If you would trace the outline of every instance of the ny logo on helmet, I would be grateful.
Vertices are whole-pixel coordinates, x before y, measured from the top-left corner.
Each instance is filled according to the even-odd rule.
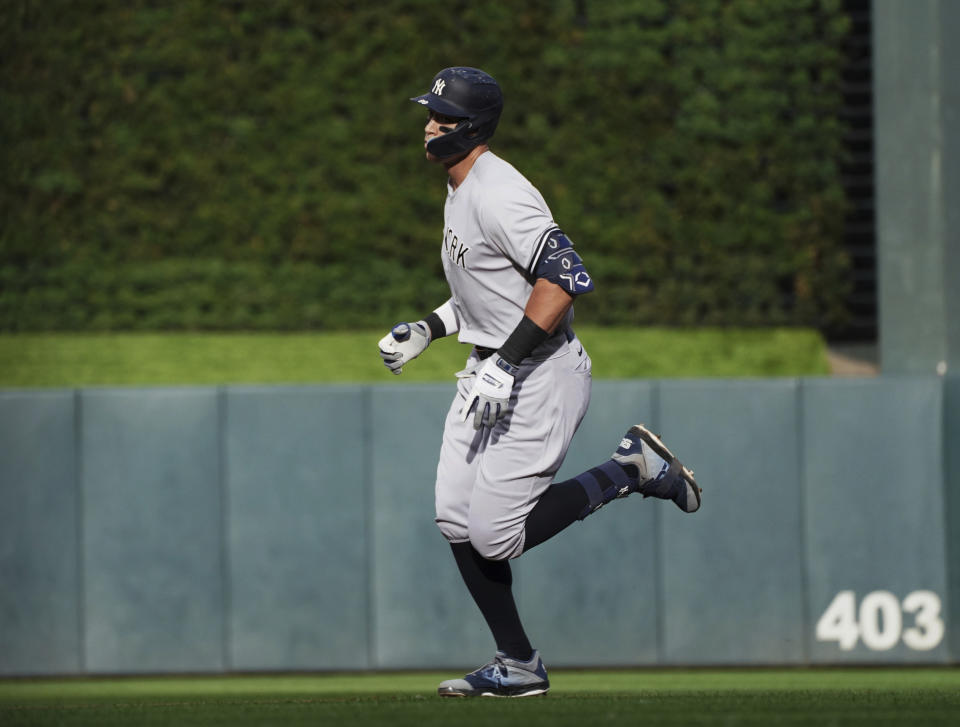
[[[444,79],[437,79],[433,87],[432,92],[438,96],[442,95],[443,90],[446,85]]]

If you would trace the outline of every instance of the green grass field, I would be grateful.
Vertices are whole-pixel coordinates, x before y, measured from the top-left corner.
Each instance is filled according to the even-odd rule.
[[[391,375],[380,362],[376,347],[383,330],[351,333],[276,334],[9,334],[0,336],[0,388],[242,384],[326,383],[330,382],[397,383],[412,381],[450,381],[453,373],[461,368],[469,350],[451,337],[436,342],[399,377]],[[576,329],[594,362],[594,378],[750,377],[826,375],[829,371],[825,344],[818,332],[804,329],[696,329],[692,330],[601,328],[583,326]]]
[[[484,699],[458,700],[435,697],[435,685],[450,674],[417,673],[315,676],[265,676],[39,680],[0,680],[0,724],[9,727],[24,725],[181,725],[246,727],[256,725],[366,725],[471,727],[475,725],[573,726],[610,725],[955,725],[960,723],[960,670],[943,668],[873,669],[816,669],[576,671],[556,670],[551,674],[552,690],[546,697],[506,700]]]

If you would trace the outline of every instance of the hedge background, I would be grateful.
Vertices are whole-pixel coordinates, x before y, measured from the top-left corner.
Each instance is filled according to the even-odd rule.
[[[842,248],[840,44],[848,25],[838,0],[619,0],[612,2],[537,0],[497,3],[381,0],[377,2],[70,0],[5,0],[0,6],[0,330],[329,329],[383,325],[427,312],[447,298],[439,253],[445,183],[440,169],[422,160],[423,110],[406,99],[426,90],[435,71],[450,65],[476,65],[494,74],[505,90],[506,108],[492,146],[537,185],[584,258],[599,290],[578,303],[578,319],[608,324],[828,325],[843,321],[846,261]]]

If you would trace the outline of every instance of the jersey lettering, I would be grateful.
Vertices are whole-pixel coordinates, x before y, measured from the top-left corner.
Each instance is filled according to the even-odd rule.
[[[452,229],[448,229],[444,237],[443,244],[443,249],[454,264],[466,270],[466,254],[471,249],[458,240],[458,236],[454,234]]]

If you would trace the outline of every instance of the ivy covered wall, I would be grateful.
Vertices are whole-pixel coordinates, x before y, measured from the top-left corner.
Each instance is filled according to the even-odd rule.
[[[598,292],[578,303],[578,320],[609,324],[824,325],[843,320],[846,266],[842,245],[840,44],[848,24],[838,0],[619,0],[615,2],[544,0],[492,3],[392,0],[352,3],[275,0],[271,2],[11,0],[0,5],[0,330],[329,329],[384,325],[429,311],[448,297],[439,259],[445,175],[422,158],[423,110],[407,99],[425,90],[437,69],[472,64],[493,73],[505,90],[506,108],[492,146],[539,187],[596,280]]]

